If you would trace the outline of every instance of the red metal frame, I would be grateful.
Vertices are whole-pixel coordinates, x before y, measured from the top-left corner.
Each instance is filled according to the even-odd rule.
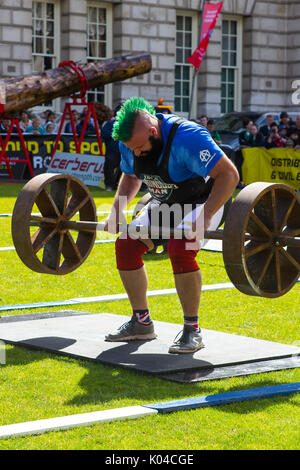
[[[7,167],[10,179],[14,179],[14,177],[11,168],[10,162],[27,163],[29,169],[30,175],[33,179],[34,175],[32,166],[28,152],[26,146],[22,131],[20,127],[19,120],[17,117],[9,117],[5,116],[4,111],[4,106],[0,103],[0,121],[5,119],[10,121],[9,129],[3,143],[3,139],[0,133],[0,143],[1,147],[0,154],[0,165],[4,161]],[[22,150],[23,150],[25,155],[25,159],[17,159],[8,157],[6,151],[8,143],[14,128],[16,126],[21,143]]]
[[[69,114],[73,136],[77,153],[79,153],[84,136],[91,115],[92,115],[99,147],[100,155],[103,156],[102,146],[99,127],[95,107],[95,103],[90,103],[86,101],[86,93],[88,89],[88,83],[84,72],[79,65],[72,61],[64,61],[59,64],[59,67],[68,67],[75,72],[80,80],[81,87],[81,91],[77,94],[69,96],[72,98],[72,102],[66,103],[60,124],[58,132],[51,156],[51,160],[52,160],[56,152],[66,118],[67,114]],[[78,139],[75,127],[72,111],[72,105],[81,106],[87,106],[87,112],[81,133]]]

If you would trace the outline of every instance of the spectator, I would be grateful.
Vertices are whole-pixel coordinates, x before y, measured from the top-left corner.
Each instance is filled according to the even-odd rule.
[[[20,117],[19,124],[22,131],[23,132],[25,132],[27,127],[31,126],[32,124],[32,120],[29,119],[29,114],[27,111],[23,111],[20,113]]]
[[[274,121],[274,117],[272,114],[268,114],[266,117],[266,123],[263,127],[262,125],[259,130],[261,134],[265,137],[268,137],[270,134],[271,125]]]
[[[55,127],[53,123],[54,122],[49,121],[44,127],[45,131],[47,135],[55,134]]]
[[[11,120],[9,119],[2,119],[4,120],[0,120],[0,133],[7,134],[11,125]],[[16,125],[14,123],[11,134],[18,134],[18,129]],[[1,154],[1,150],[0,148],[0,152]]]
[[[286,141],[287,139],[288,129],[289,129],[288,127],[284,125],[280,125],[279,128],[279,135],[285,139]]]
[[[213,119],[209,119],[207,122],[207,128],[215,142],[219,145],[223,144],[222,143],[222,140],[220,134],[215,130],[214,129],[215,123]]]
[[[200,124],[205,127],[207,127],[208,117],[206,115],[202,115],[200,118]]]
[[[279,127],[275,121],[271,126],[271,129],[270,136],[265,139],[265,147],[268,148],[281,147],[285,147],[286,141],[286,139],[285,139],[279,135]]]
[[[57,133],[58,129],[58,127],[55,123],[55,119],[56,115],[55,114],[53,111],[49,111],[47,114],[47,117],[43,127],[46,132],[46,124],[47,126],[49,122],[52,122],[54,127],[54,132],[52,133]]]
[[[44,135],[45,133],[45,131],[41,124],[41,122],[39,118],[34,118],[32,121],[32,125],[27,127],[25,131],[27,133],[39,135]]]
[[[76,131],[79,136],[81,135],[84,126],[86,115],[86,111],[83,111],[80,115],[80,119],[78,124],[76,126]],[[94,126],[91,121],[92,120],[89,120],[85,131],[84,136],[93,135],[97,134]]]
[[[288,132],[288,136],[292,135],[291,134],[296,132],[299,136],[300,139],[300,115],[297,115],[296,120],[294,126],[290,128]]]
[[[251,119],[246,118],[243,123],[245,128],[245,129],[239,136],[239,142],[241,146],[249,146],[250,139],[251,135],[251,128],[253,124],[253,121],[249,120]]]
[[[10,121],[5,119],[4,119],[0,121],[0,133],[3,134],[7,134],[10,126]]]
[[[280,115],[280,119],[279,126],[287,126],[285,127],[289,128],[294,126],[294,122],[291,119],[287,112],[282,112]]]
[[[252,147],[261,147],[265,145],[265,139],[264,137],[259,130],[258,126],[256,124],[252,124],[250,131],[249,146]]]
[[[106,147],[106,151],[104,167],[104,182],[106,191],[110,191],[116,189],[116,184],[117,184],[115,172],[116,168],[118,168],[120,164],[121,157],[119,149],[119,142],[114,140],[111,136],[115,119],[117,113],[121,107],[119,104],[114,110],[112,118],[104,124],[101,133],[101,140],[105,143]]]
[[[50,113],[52,113],[52,109],[47,109],[44,113],[44,117],[43,115],[45,122],[46,123],[47,123],[49,119],[48,118]]]
[[[295,150],[300,149],[300,136],[297,132],[293,132],[289,137],[287,140],[286,147],[291,148],[292,148]]]
[[[76,129],[77,124],[79,124],[79,114],[77,110],[73,110],[72,112],[73,122],[74,120],[75,131]],[[72,129],[71,122],[68,122],[65,127],[64,133],[72,133]]]
[[[88,106],[85,106],[83,109],[82,113],[81,114],[87,115],[88,111]]]
[[[240,138],[239,138],[241,146],[246,147],[261,147],[265,145],[265,139],[259,130],[257,125],[253,123],[253,121],[247,119],[244,123],[246,127],[246,131],[243,132],[244,136],[240,135]],[[243,158],[242,149],[238,149],[235,153],[234,163],[239,173],[240,179],[239,183],[237,187],[241,189],[245,186],[242,180],[242,165],[244,160]]]
[[[80,118],[82,114],[83,115],[86,116],[88,112],[88,108],[87,106],[83,108],[83,110],[80,116]],[[90,114],[90,117],[89,122],[94,128],[95,129],[94,119],[93,121],[92,116],[92,114]]]

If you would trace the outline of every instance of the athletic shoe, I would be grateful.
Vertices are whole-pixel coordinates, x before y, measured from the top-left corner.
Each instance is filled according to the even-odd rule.
[[[143,325],[139,323],[133,315],[130,320],[122,325],[115,334],[110,334],[105,337],[105,341],[115,342],[119,341],[142,340],[151,340],[156,338],[157,336],[154,331],[154,325],[152,321],[150,321],[149,325]]]
[[[168,352],[176,354],[179,353],[193,353],[202,348],[204,348],[204,345],[202,341],[202,337],[200,333],[201,330],[195,330],[195,328],[187,325],[183,327],[183,331],[178,334],[175,339],[173,343],[170,347]],[[180,333],[182,333],[179,339],[177,339]]]

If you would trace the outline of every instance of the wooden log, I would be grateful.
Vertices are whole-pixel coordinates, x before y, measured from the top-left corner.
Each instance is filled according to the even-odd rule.
[[[59,68],[50,69],[43,72],[25,76],[10,78],[5,78],[1,80],[1,84],[5,91],[4,113],[7,114],[36,106],[52,100],[59,97],[69,96],[82,90],[80,80],[76,73],[68,67],[57,67]],[[147,73],[151,70],[151,56],[147,53],[143,53],[136,55],[129,55],[80,65],[86,77],[89,89],[97,88],[101,85],[124,80]]]

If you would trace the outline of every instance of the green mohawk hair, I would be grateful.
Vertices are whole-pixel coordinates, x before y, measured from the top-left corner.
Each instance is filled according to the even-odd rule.
[[[144,113],[148,113],[155,116],[155,108],[148,102],[144,98],[138,97],[132,97],[125,102],[117,113],[115,122],[113,127],[112,138],[119,141],[126,142],[130,140],[132,136],[133,127],[139,114]]]

